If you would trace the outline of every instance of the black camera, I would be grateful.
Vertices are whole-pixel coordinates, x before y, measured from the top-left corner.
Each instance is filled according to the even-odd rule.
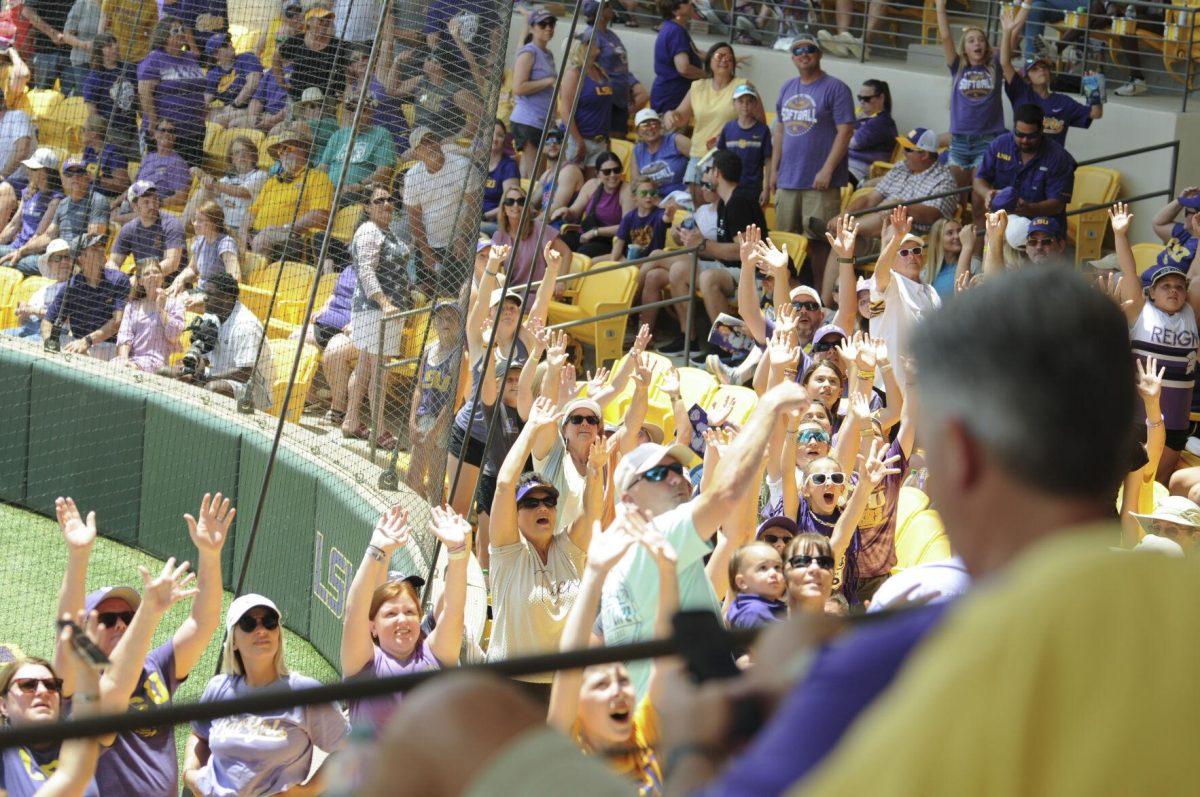
[[[181,366],[182,374],[190,374],[198,381],[202,381],[204,373],[204,360],[214,349],[218,339],[220,324],[218,317],[210,312],[194,318],[185,331],[191,334],[190,346],[181,359]]]

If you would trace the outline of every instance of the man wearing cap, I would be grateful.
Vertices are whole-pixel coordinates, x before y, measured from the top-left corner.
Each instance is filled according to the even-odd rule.
[[[54,281],[39,288],[25,301],[16,303],[14,314],[19,326],[4,330],[5,334],[28,339],[41,339],[41,322],[48,305],[62,288],[70,275],[71,265],[70,245],[64,239],[54,239],[49,243],[44,254],[38,258],[41,262],[40,271],[42,275]]]
[[[334,12],[324,5],[317,5],[304,12],[305,31],[302,37],[289,37],[279,46],[272,64],[272,72],[278,84],[287,88],[292,100],[299,100],[305,89],[315,86],[324,87],[332,75],[343,74],[345,57],[339,42],[334,35]],[[292,67],[290,73],[284,72],[287,65]]]
[[[776,104],[777,117],[773,130],[773,151],[767,190],[776,194],[777,227],[784,231],[805,234],[809,239],[809,253],[817,286],[824,285],[825,262],[828,248],[824,239],[814,230],[813,219],[818,224],[835,216],[840,207],[840,189],[848,183],[849,175],[847,153],[854,129],[855,115],[852,93],[845,83],[821,70],[821,49],[814,35],[803,33],[793,39],[791,47],[792,61],[800,75],[784,83]]]
[[[205,45],[205,53],[213,63],[206,76],[205,100],[210,107],[215,100],[224,106],[212,112],[211,121],[226,127],[251,127],[253,118],[249,111],[249,105],[263,77],[263,66],[257,55],[252,52],[235,53],[230,36],[227,32],[222,31],[210,35]]]
[[[70,497],[56,500],[57,516],[67,549],[67,558],[56,616],[74,615],[81,609],[97,613],[99,621],[97,644],[109,657],[123,640],[122,652],[132,649],[138,667],[129,672],[114,666],[102,677],[101,688],[124,690],[130,711],[139,712],[170,705],[174,694],[198,663],[219,625],[223,595],[221,553],[236,513],[226,498],[204,494],[197,517],[183,515],[198,557],[193,560],[197,577],[191,611],[167,642],[151,650],[151,639],[161,614],[144,624],[147,607],[136,590],[127,586],[103,587],[84,596],[90,554],[97,532],[94,512],[83,518]],[[165,797],[178,795],[178,760],[173,729],[159,727],[118,734],[97,767],[96,782],[101,794]],[[153,585],[148,577],[143,577],[149,590]]]
[[[108,268],[118,270],[128,255],[132,255],[135,262],[148,258],[153,258],[159,261],[164,277],[172,275],[180,268],[184,241],[184,231],[181,223],[173,214],[165,214],[160,211],[158,191],[152,182],[139,179],[131,185],[128,194],[137,216],[123,225],[118,234],[108,258]]]
[[[332,136],[339,128],[338,120],[325,112],[324,94],[320,88],[314,86],[305,89],[299,102],[295,103],[293,107],[294,122],[300,122],[308,125],[313,137],[312,153],[311,160],[321,153]]]
[[[1183,496],[1171,495],[1159,502],[1153,512],[1147,514],[1131,513],[1144,536],[1133,550],[1156,550],[1176,556],[1194,553],[1200,540],[1200,506]]]
[[[866,195],[855,198],[847,207],[846,212],[859,211],[896,202],[908,202],[955,189],[957,185],[948,167],[938,162],[937,134],[930,129],[917,127],[896,139],[904,150],[904,155]],[[938,219],[952,217],[960,201],[960,195],[952,195],[906,206],[916,230],[926,232]],[[858,236],[875,238],[881,235],[886,212],[865,214],[858,217]],[[835,219],[829,219],[830,228]]]
[[[388,185],[396,158],[392,134],[384,128],[374,123],[373,115],[378,102],[368,93],[360,105],[358,94],[347,92],[344,98],[341,127],[332,135],[316,161],[316,167],[325,171],[334,187],[339,183],[344,164],[347,172],[339,201],[343,205],[365,201],[368,183]]]
[[[47,246],[55,239],[71,239],[81,234],[88,233],[103,235],[107,233],[108,217],[108,208],[103,196],[89,191],[90,178],[86,167],[79,158],[70,158],[63,165],[61,174],[65,196],[58,203],[48,226],[18,248],[0,258],[0,266],[14,266],[24,274],[50,276],[41,270],[39,254],[48,251]]]
[[[477,218],[480,214],[482,187],[469,161],[457,154],[444,152],[442,135],[426,127],[416,126],[410,136],[411,153],[418,163],[406,172],[403,197],[410,229],[410,236],[419,256],[420,282],[432,284],[439,292],[452,293],[459,288],[452,266],[453,261],[467,262],[466,246],[471,239],[461,235],[454,241],[456,219]],[[461,251],[451,251],[451,245],[456,243]]]
[[[313,143],[313,135],[307,123],[292,123],[268,150],[269,154],[279,162],[280,170],[266,181],[251,206],[246,218],[245,238],[251,241],[252,251],[273,260],[285,242],[289,242],[289,251],[299,251],[302,235],[324,230],[332,207],[333,187],[325,173],[307,166]]]
[[[1026,255],[1032,264],[1055,264],[1067,267],[1072,266],[1070,259],[1064,256],[1066,242],[1062,224],[1057,216],[1038,216],[1030,219],[1025,244]]]
[[[606,2],[602,13],[599,0],[584,0],[583,9],[588,25],[578,37],[585,41],[589,36],[598,53],[597,63],[608,76],[611,82],[613,110],[611,121],[611,131],[622,138],[627,133],[630,109],[644,105],[649,99],[648,92],[630,70],[627,51],[622,41],[610,27],[615,15],[614,2]],[[442,3],[451,0],[437,0]]]
[[[118,269],[105,267],[104,248],[107,239],[101,235],[84,234],[70,243],[78,270],[50,303],[41,325],[43,341],[57,335],[64,351],[82,354],[105,361],[110,360],[115,352],[115,338],[131,288],[130,278]]]
[[[1154,231],[1167,248],[1178,246],[1185,247],[1194,254],[1197,248],[1197,241],[1200,236],[1200,187],[1188,187],[1175,199],[1169,202],[1155,214],[1153,219]],[[1176,221],[1181,210],[1184,218],[1180,223]]]
[[[1064,210],[1071,197],[1075,167],[1074,159],[1057,143],[1046,138],[1043,133],[1043,111],[1038,105],[1026,104],[1015,109],[1013,131],[998,136],[988,147],[974,181],[974,190],[989,210],[1005,210],[1009,213],[1026,217],[1053,216],[1065,224]],[[1001,195],[1001,190],[1012,188],[1011,194]]]
[[[772,136],[770,128],[755,115],[761,113],[761,99],[753,84],[747,82],[736,87],[733,92],[733,101],[738,117],[726,123],[717,137],[716,148],[733,152],[742,162],[742,178],[739,184],[741,188],[759,196],[759,204],[766,205],[770,197],[764,189],[768,176],[767,171],[772,159]]]
[[[635,114],[635,124],[639,141],[634,145],[631,184],[636,184],[641,177],[649,177],[653,179],[661,197],[665,197],[675,192],[687,192],[683,181],[689,160],[691,144],[689,137],[677,132],[668,132],[664,134],[660,114],[651,108],[643,108]]]

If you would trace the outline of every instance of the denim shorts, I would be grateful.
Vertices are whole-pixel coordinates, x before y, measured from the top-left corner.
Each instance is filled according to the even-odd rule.
[[[978,168],[990,143],[995,139],[995,135],[957,134],[952,134],[950,146],[950,164],[961,168],[972,169]]]

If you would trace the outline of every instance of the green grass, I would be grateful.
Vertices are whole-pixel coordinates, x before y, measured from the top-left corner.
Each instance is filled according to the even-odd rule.
[[[5,574],[0,580],[0,644],[18,648],[27,654],[50,658],[55,634],[54,621],[58,592],[66,562],[66,553],[56,521],[13,506],[0,504],[0,558]],[[87,579],[88,591],[107,585],[141,585],[138,565],[143,565],[156,574],[161,570],[162,562],[137,550],[99,537],[93,548]],[[337,671],[306,641],[285,628],[286,661],[291,670],[328,683],[338,679]],[[189,679],[181,685],[175,696],[177,702],[197,701],[208,680],[215,672],[220,652],[221,634],[219,630]],[[154,638],[154,646],[166,642],[190,611],[190,600],[174,606],[164,618]],[[186,736],[186,729],[177,729],[177,740],[181,746]],[[232,597],[227,591],[224,596],[222,617]],[[187,532],[181,518],[178,532],[186,539]]]

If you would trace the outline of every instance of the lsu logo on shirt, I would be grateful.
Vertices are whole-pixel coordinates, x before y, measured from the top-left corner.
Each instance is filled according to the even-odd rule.
[[[970,100],[982,100],[989,96],[995,89],[995,80],[992,67],[988,66],[968,66],[963,69],[958,81],[958,90],[963,97]]]
[[[595,92],[597,96],[612,96],[612,89],[610,85],[598,85]]]
[[[1045,135],[1056,135],[1060,134],[1065,130],[1067,126],[1062,118],[1058,118],[1048,115],[1043,118],[1043,131]]]
[[[779,118],[784,130],[788,135],[799,136],[806,134],[817,123],[817,112],[816,103],[810,95],[802,93],[798,93],[791,96],[782,104]]]
[[[166,703],[170,700],[170,693],[157,671],[145,673],[141,687],[129,700],[129,711],[134,712],[141,712]],[[160,732],[160,728],[140,728],[135,730],[136,734],[144,738],[152,738]]]

